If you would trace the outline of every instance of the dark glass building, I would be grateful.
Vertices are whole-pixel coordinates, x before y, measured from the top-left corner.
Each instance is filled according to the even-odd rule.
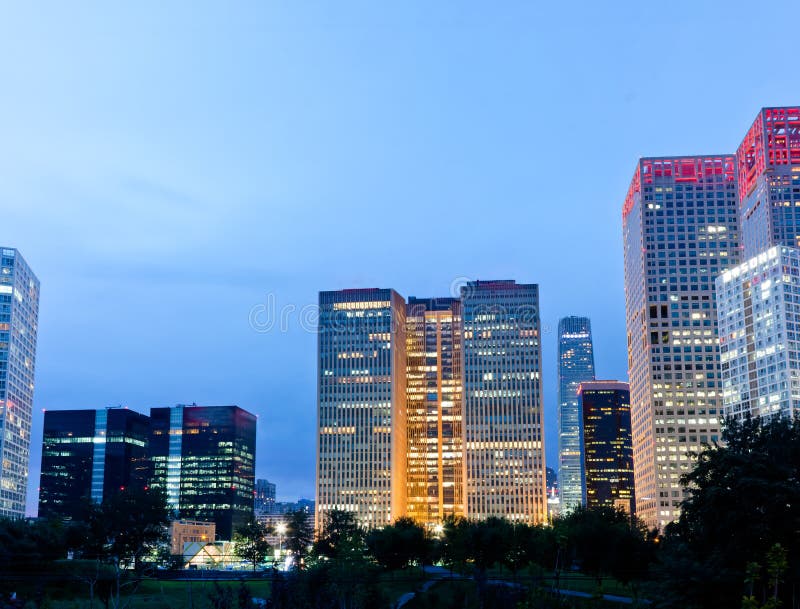
[[[253,514],[255,446],[256,440],[256,416],[236,406],[178,406],[151,409],[151,434],[150,445],[153,464],[153,485],[165,489],[169,506],[182,518],[216,523],[216,536],[229,541],[236,529],[247,521]]]
[[[629,384],[617,381],[589,381],[580,384],[578,390],[582,413],[582,451],[584,455],[585,487],[584,505],[589,508],[607,507],[622,508],[629,513],[635,513],[635,501]]]
[[[126,488],[144,488],[148,484],[151,470],[148,455],[149,417],[125,408],[111,408],[98,410],[45,411],[40,483],[39,516],[79,519],[90,501],[99,503]]]

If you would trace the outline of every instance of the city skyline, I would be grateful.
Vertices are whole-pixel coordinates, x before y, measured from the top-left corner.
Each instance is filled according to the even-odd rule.
[[[175,3],[157,19],[144,7],[52,7],[48,12],[17,5],[5,12],[0,59],[10,95],[0,100],[5,123],[0,180],[4,242],[20,249],[43,284],[28,506],[34,506],[43,410],[127,405],[136,410],[180,402],[237,403],[262,417],[257,469],[287,498],[313,495],[314,464],[315,336],[302,328],[296,313],[315,302],[317,290],[390,285],[403,294],[455,294],[442,285],[502,276],[540,284],[548,465],[556,457],[556,328],[558,318],[576,310],[593,320],[598,377],[626,378],[619,201],[639,156],[735,150],[759,109],[800,99],[800,83],[764,66],[757,53],[737,58],[737,71],[755,75],[731,102],[730,92],[710,85],[710,73],[727,69],[721,49],[755,31],[771,31],[773,16],[735,4],[694,6],[691,11],[665,11],[656,6],[582,6],[567,20],[559,7],[509,4],[503,10],[412,4],[390,10],[351,5],[318,14],[302,6],[211,9]],[[273,295],[277,311],[296,306],[286,332],[254,330],[250,313]],[[415,217],[436,225],[440,236],[421,247],[409,247]],[[791,40],[779,37],[770,44],[775,57],[792,57]],[[707,69],[687,70],[700,57],[709,57]],[[663,61],[654,59],[654,39],[662,41]],[[456,255],[455,236],[470,244]],[[592,158],[578,157],[578,143]],[[606,42],[625,39],[624,49]]]

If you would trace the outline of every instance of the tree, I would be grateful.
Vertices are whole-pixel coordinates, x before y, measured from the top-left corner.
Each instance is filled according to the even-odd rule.
[[[251,563],[254,571],[256,570],[257,566],[265,560],[271,550],[271,546],[265,537],[273,532],[271,527],[259,522],[253,516],[243,525],[238,527],[234,535],[234,553],[241,558]]]
[[[557,521],[555,527],[567,542],[567,556],[586,573],[595,577],[600,587],[603,576],[613,576],[625,583],[644,577],[652,557],[652,545],[647,542],[647,531],[639,522],[624,511],[610,508],[591,508],[579,507]]]
[[[117,561],[132,564],[136,571],[140,571],[142,566],[142,558],[152,552],[167,538],[168,510],[164,490],[154,488],[138,489],[131,488],[120,491],[102,503],[101,510],[107,528],[110,556],[116,557]]]
[[[800,572],[800,421],[781,419],[762,421],[756,418],[748,418],[741,421],[727,420],[722,435],[723,444],[708,446],[696,456],[696,465],[682,480],[689,490],[689,497],[682,503],[680,519],[666,530],[661,559],[665,579],[664,595],[670,597],[671,606],[721,607],[737,605],[754,578],[747,566],[755,559],[763,564],[771,548],[778,543],[787,549],[786,560],[794,585]],[[790,605],[792,586],[786,585],[780,598]],[[692,563],[692,572],[672,568],[688,561]],[[765,587],[774,584],[774,577],[758,577]]]
[[[294,564],[297,569],[303,569],[306,557],[312,544],[314,531],[307,512],[301,509],[291,511],[286,514],[286,546],[293,556]]]
[[[424,529],[412,519],[407,517],[401,517],[392,524],[380,529],[375,529],[369,532],[366,538],[366,544],[369,552],[376,562],[386,569],[392,570],[404,568],[413,562],[418,561],[422,563],[428,555],[430,544]]]
[[[449,516],[444,521],[442,531],[442,558],[445,564],[452,570],[457,567],[465,568],[468,557],[468,549],[471,523],[466,519]]]
[[[356,525],[353,513],[340,510],[331,510],[325,516],[324,525],[320,534],[314,545],[314,554],[331,559],[336,559],[351,552],[363,549],[364,543],[364,532]]]

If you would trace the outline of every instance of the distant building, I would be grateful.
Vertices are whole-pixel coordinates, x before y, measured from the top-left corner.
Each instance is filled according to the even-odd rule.
[[[800,247],[800,106],[765,108],[761,110],[745,136],[737,151],[738,187],[744,249],[744,259],[750,259],[775,245]]]
[[[558,476],[555,470],[550,467],[546,467],[546,483],[547,493],[548,497],[553,496],[558,496],[559,492],[559,485]]]
[[[185,520],[171,520],[169,529],[170,543],[170,551],[173,556],[183,555],[186,545],[192,543],[204,543],[213,542],[216,538],[216,525],[212,522],[208,522]]]
[[[38,323],[39,294],[40,283],[18,250],[11,248],[0,248],[0,517],[20,518],[25,516],[30,449]]]
[[[254,508],[257,513],[273,513],[276,501],[276,485],[264,479],[258,479],[256,482],[254,498]]]
[[[780,417],[792,418],[800,414],[800,249],[776,245],[722,274],[716,281],[720,340],[724,415],[740,419],[748,415],[769,419]]]
[[[736,160],[732,154],[703,156],[641,158],[638,162],[622,209],[628,358],[628,376],[630,381],[637,515],[650,527],[663,527],[679,517],[681,501],[689,495],[679,478],[691,468],[690,452],[719,436],[722,401],[714,278],[740,263]]]
[[[559,320],[558,333],[558,382],[559,462],[560,504],[563,513],[581,505],[585,493],[580,431],[581,425],[581,415],[577,391],[579,383],[595,379],[595,374],[592,337],[590,320],[586,317],[569,316]]]
[[[595,380],[580,383],[578,390],[582,415],[582,450],[584,457],[585,487],[584,505],[589,508],[609,507],[620,508],[631,514],[635,514],[635,498],[629,384],[617,381]]]
[[[461,302],[457,299],[451,298],[420,299],[412,297],[408,300],[406,322],[407,365],[407,489],[408,515],[430,529],[443,522],[445,518],[464,516],[464,489],[462,417],[462,376],[461,372],[462,336]]]
[[[149,431],[149,417],[125,408],[46,411],[44,417],[39,503],[39,517],[82,519],[90,501],[100,503],[123,489],[146,488],[150,474],[150,465],[148,455]]]
[[[165,489],[169,506],[181,518],[215,523],[217,536],[223,540],[232,540],[233,533],[253,515],[254,473],[256,442],[256,416],[237,406],[213,406],[180,405],[170,408],[151,408],[152,431],[150,445],[154,471],[153,485]]]
[[[474,520],[494,516],[533,524],[547,521],[544,448],[544,422],[541,377],[541,347],[538,285],[521,284],[508,280],[493,281],[472,281],[461,288],[462,310],[464,330],[464,410],[463,417],[466,469],[466,515]]]
[[[319,293],[318,356],[317,522],[321,527],[327,512],[338,509],[352,512],[357,523],[364,528],[381,527],[406,514],[406,308],[404,299],[392,289],[354,289]]]
[[[550,467],[546,467],[546,482],[547,500],[548,518],[551,520],[559,515],[560,515],[560,509],[559,484],[556,470]]]

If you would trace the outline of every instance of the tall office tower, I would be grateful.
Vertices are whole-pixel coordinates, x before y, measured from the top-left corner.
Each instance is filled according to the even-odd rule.
[[[622,509],[631,514],[635,514],[635,498],[629,385],[618,381],[596,380],[580,383],[578,391],[581,404],[582,422],[582,451],[584,455],[585,487],[584,504],[589,508],[609,507]]]
[[[30,449],[38,318],[39,290],[39,281],[18,251],[12,248],[0,248],[0,517],[24,518],[26,507],[26,496]]]
[[[256,512],[269,514],[274,513],[276,501],[276,485],[264,479],[258,479],[256,482],[254,496],[254,508]]]
[[[238,527],[242,525],[253,515],[254,472],[257,417],[237,406],[216,406],[178,405],[174,407],[152,408],[150,448],[153,465],[153,485],[165,489],[169,506],[182,519],[212,522],[216,523],[216,534],[223,540],[230,540]]]
[[[623,218],[628,366],[630,384],[637,515],[649,526],[663,526],[677,518],[684,491],[678,479],[690,467],[689,451],[699,451],[701,446],[719,433],[719,417],[722,405],[714,278],[740,262],[735,161],[733,155],[645,158],[639,161],[623,207]]]
[[[462,392],[461,369],[462,325],[460,300],[451,298],[418,299],[409,297],[406,322],[407,366],[407,507],[408,515],[429,528],[433,528],[448,516],[464,516],[463,482]]]
[[[318,357],[317,527],[324,526],[326,512],[334,509],[352,512],[358,525],[367,528],[383,526],[404,515],[406,507],[406,379],[406,306],[402,297],[391,289],[355,289],[339,291],[321,292],[319,296]]]
[[[738,183],[744,259],[750,259],[774,245],[800,246],[800,107],[762,108],[737,151]]]
[[[151,473],[148,447],[150,430],[149,417],[125,408],[111,408],[96,410],[86,409],[80,410],[45,411],[44,422],[39,501],[39,517],[82,519],[90,502],[100,503],[123,489],[143,489],[148,485]]]
[[[543,405],[541,379],[541,351],[538,285],[520,284],[507,280],[470,282],[461,289],[462,310],[464,330],[463,358],[464,364],[464,426],[466,473],[466,515],[477,520],[496,516],[529,523],[539,523],[547,520]]]
[[[724,415],[741,419],[747,414],[764,418],[787,417],[791,418],[800,414],[800,250],[783,246],[774,246],[722,274],[716,281],[718,309]]]
[[[581,505],[584,497],[583,468],[580,431],[581,417],[577,391],[579,383],[595,379],[593,348],[590,320],[585,317],[570,316],[560,319],[558,329],[558,356],[559,360],[558,377],[559,388],[558,392],[559,456],[559,475],[562,513]]]

